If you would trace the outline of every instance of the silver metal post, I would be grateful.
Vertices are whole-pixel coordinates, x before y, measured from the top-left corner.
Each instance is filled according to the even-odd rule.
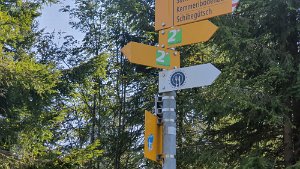
[[[175,113],[176,105],[176,101],[175,99],[176,95],[175,91],[170,91],[172,92],[167,92],[163,93],[162,99],[163,103],[162,114],[163,112],[163,152],[164,156],[163,169],[176,169],[176,158],[175,160],[176,152],[176,111]]]

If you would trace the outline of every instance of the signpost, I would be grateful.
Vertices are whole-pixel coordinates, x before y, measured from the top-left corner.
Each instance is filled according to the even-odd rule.
[[[169,28],[173,26],[177,26],[198,21],[207,19],[232,12],[232,0],[156,0],[155,20],[155,30],[160,30]]]
[[[239,0],[155,0],[155,30],[160,30],[159,35],[159,43],[160,47],[156,47],[133,42],[129,43],[120,50],[127,57],[130,62],[143,65],[157,68],[168,69],[159,73],[159,93],[162,93],[162,113],[159,114],[160,120],[162,119],[162,125],[157,123],[158,117],[150,112],[145,111],[145,133],[144,156],[151,160],[162,163],[163,169],[176,169],[176,101],[175,99],[176,95],[175,91],[178,90],[211,85],[221,72],[210,63],[188,67],[180,68],[180,54],[176,51],[165,49],[174,47],[187,45],[195,43],[208,41],[219,28],[206,19],[225,14],[230,13],[234,10]],[[163,158],[162,162],[160,158]]]
[[[121,49],[122,52],[130,62],[143,65],[157,68],[168,69],[172,69],[175,67],[180,67],[180,53],[176,51],[172,50],[165,49],[157,47],[134,42],[130,42],[125,46]]]
[[[218,27],[214,25],[214,24],[207,20],[202,21],[189,24],[171,28],[165,30],[161,30],[159,33],[159,41],[160,45],[163,45],[167,47],[167,48],[181,46],[187,45],[195,43],[208,41],[216,31],[217,31]]]
[[[191,88],[196,87],[201,87],[211,85],[216,78],[218,77],[221,72],[211,64],[210,63],[188,67],[178,69],[168,70],[160,72],[159,73],[159,93],[178,90]]]
[[[157,124],[158,120],[158,117],[154,115],[150,112],[149,111],[145,111],[145,132],[144,151],[144,157],[154,161],[159,162],[158,160],[158,156],[161,155],[162,155],[162,132],[162,126]]]

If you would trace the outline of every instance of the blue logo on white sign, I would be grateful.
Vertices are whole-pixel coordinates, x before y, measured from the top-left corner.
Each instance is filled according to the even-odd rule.
[[[186,79],[186,77],[183,72],[177,71],[179,72],[175,72],[174,75],[173,73],[170,79],[170,82],[172,86],[177,88],[183,85]]]
[[[154,135],[153,137],[152,133],[148,138],[148,149],[150,152],[153,148]]]

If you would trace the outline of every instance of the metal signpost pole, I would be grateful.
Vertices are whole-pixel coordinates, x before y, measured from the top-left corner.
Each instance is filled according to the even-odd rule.
[[[163,108],[162,106],[163,120],[163,152],[164,156],[163,169],[176,169],[176,161],[175,157],[176,153],[176,111],[175,113],[176,106],[176,101],[175,99],[176,95],[175,91],[172,91],[168,92],[164,92],[162,96]]]

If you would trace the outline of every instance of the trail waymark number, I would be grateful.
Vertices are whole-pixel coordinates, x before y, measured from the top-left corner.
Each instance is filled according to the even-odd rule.
[[[157,50],[156,53],[156,64],[159,65],[166,66],[170,66],[170,54],[162,50]]]
[[[170,30],[168,33],[168,45],[177,44],[182,42],[182,29],[173,29],[175,30]]]

